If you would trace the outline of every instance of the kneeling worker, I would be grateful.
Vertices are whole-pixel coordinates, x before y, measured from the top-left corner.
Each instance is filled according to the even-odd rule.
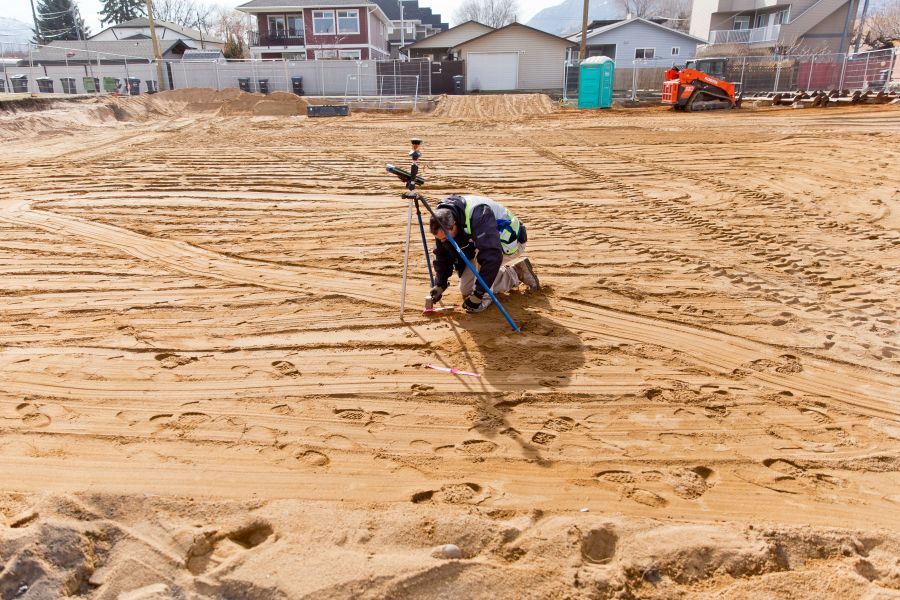
[[[480,312],[490,306],[491,300],[481,284],[449,242],[441,226],[449,232],[470,261],[478,268],[478,273],[494,294],[505,292],[523,283],[531,290],[539,289],[539,281],[532,269],[529,259],[525,257],[526,229],[513,213],[500,204],[485,197],[469,195],[453,195],[438,204],[430,221],[430,229],[436,240],[433,263],[436,284],[431,291],[432,301],[438,302],[449,285],[449,280],[454,270],[460,275],[460,290],[464,299],[463,308],[468,312]]]

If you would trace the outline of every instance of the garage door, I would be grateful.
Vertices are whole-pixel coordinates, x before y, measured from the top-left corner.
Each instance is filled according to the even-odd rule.
[[[468,53],[466,58],[467,90],[515,90],[518,85],[518,52],[499,52],[497,53]]]

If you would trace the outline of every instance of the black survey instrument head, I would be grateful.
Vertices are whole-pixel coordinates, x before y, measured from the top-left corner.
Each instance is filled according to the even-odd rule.
[[[425,181],[421,176],[415,175],[415,176],[410,172],[391,164],[387,164],[386,167],[387,172],[397,176],[402,181],[407,184],[413,182],[417,185],[424,185]]]

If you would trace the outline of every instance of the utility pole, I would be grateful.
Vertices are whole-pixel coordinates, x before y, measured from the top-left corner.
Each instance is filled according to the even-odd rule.
[[[863,30],[865,23],[866,14],[868,9],[869,4],[869,0],[864,0],[862,11],[859,22],[858,27],[858,31],[855,43],[854,53],[858,53],[859,49],[862,39],[863,34]]]
[[[152,0],[145,0],[147,13],[153,48],[156,65],[158,90],[161,91],[165,89],[163,82],[163,78],[162,59],[159,42],[156,32],[153,11],[153,7]]]
[[[35,27],[36,41],[40,44],[43,40],[40,28],[40,23],[37,18],[35,9],[34,4],[34,0],[31,0],[31,8]]]
[[[587,57],[587,29],[589,9],[589,4],[590,0],[583,0],[583,13],[581,37],[580,54],[580,58],[583,62]]]

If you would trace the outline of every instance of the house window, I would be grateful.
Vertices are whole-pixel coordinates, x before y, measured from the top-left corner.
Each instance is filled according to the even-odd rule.
[[[338,33],[345,34],[356,34],[360,33],[359,26],[359,10],[337,10]]]
[[[270,15],[268,18],[268,35],[272,38],[281,38],[285,37],[285,20],[284,16],[278,15],[279,16]]]
[[[316,60],[327,59],[335,59],[338,57],[337,50],[316,50],[314,54]]]
[[[768,15],[764,14],[759,14],[758,16],[757,14],[755,26],[757,28],[761,28],[766,26],[767,22]]]
[[[680,47],[672,47],[671,54],[673,56],[678,56],[680,53]]]
[[[334,11],[313,11],[313,30],[315,35],[331,34],[335,34]]]
[[[306,61],[307,57],[305,52],[296,53],[292,53],[288,52],[289,53],[283,53],[283,59],[290,61]]]
[[[778,12],[777,14],[776,21],[777,24],[787,24],[789,21],[789,14],[790,8],[788,8]]]
[[[750,23],[750,15],[738,15],[740,16],[735,16],[733,30],[745,30],[749,29]]]
[[[655,48],[635,48],[635,59],[653,59],[655,54]]]
[[[302,15],[287,15],[287,21],[288,37],[303,37],[303,22]]]
[[[357,49],[358,50],[339,50],[339,58],[343,60],[361,60],[361,51]]]

